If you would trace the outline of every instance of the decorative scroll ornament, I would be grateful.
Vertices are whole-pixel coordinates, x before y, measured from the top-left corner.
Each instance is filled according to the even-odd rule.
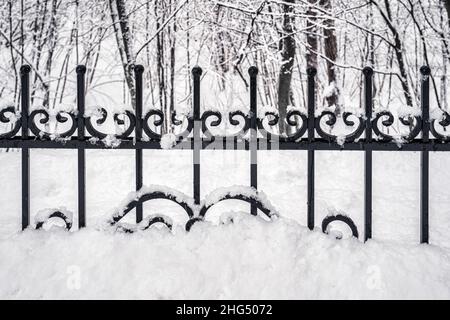
[[[101,107],[93,113],[89,115],[85,116],[85,125],[86,129],[91,136],[100,139],[106,138],[109,134],[104,133],[97,130],[92,123],[92,118],[97,118],[96,123],[98,125],[104,124],[108,117],[108,113],[105,108]],[[128,127],[119,134],[114,134],[115,138],[120,139],[124,139],[130,136],[134,129],[136,125],[136,117],[132,112],[128,110],[113,113],[113,117],[114,123],[118,126],[122,126],[126,124],[125,117],[128,118]]]
[[[410,142],[421,132],[422,128],[422,120],[421,116],[415,115],[403,115],[398,117],[399,121],[405,126],[409,127],[409,133],[398,136],[390,135],[383,132],[380,126],[380,122],[383,127],[388,128],[393,125],[395,119],[393,114],[389,111],[385,110],[377,113],[372,121],[372,126],[374,133],[378,136],[379,140],[385,142],[389,142],[393,140],[399,139],[402,141]]]
[[[239,138],[243,138],[246,134],[250,126],[250,119],[248,115],[243,112],[239,110],[232,111],[228,113],[228,120],[229,124],[238,129],[233,133],[228,133],[225,135],[214,135],[211,131],[211,127],[217,127],[222,124],[223,116],[221,112],[217,111],[208,110],[203,113],[201,118],[202,126],[202,131],[205,136],[209,139],[216,139]],[[214,118],[211,120],[208,118]]]
[[[143,130],[148,137],[152,140],[160,141],[162,136],[161,132],[164,121],[164,114],[161,110],[157,109],[150,109],[145,115],[143,121]],[[193,118],[191,113],[187,114],[178,114],[175,110],[171,115],[170,124],[176,128],[177,127],[181,128],[179,133],[175,134],[177,142],[185,138],[189,135],[193,128]],[[149,125],[149,121],[152,119],[153,121],[152,126]],[[184,129],[183,127],[183,123],[187,123]],[[159,126],[159,130],[155,130],[158,128]]]
[[[258,124],[258,130],[266,139],[271,140],[277,140],[283,142],[293,142],[301,138],[305,133],[307,129],[307,118],[304,113],[297,109],[290,109],[286,115],[286,119],[280,120],[280,117],[277,112],[273,111],[264,111],[263,116],[259,116],[257,120]],[[279,121],[285,121],[288,126],[294,129],[292,130],[287,129],[287,133],[293,131],[293,133],[289,133],[285,135],[279,135],[271,132],[271,127],[279,125]],[[301,119],[301,125],[299,128],[299,118]]]
[[[143,188],[137,192],[130,193],[126,200],[116,209],[111,218],[107,223],[108,226],[114,226],[116,230],[131,233],[140,230],[145,230],[155,223],[162,223],[171,230],[173,224],[169,217],[162,215],[151,215],[137,225],[132,225],[119,222],[121,219],[140,204],[150,200],[165,199],[173,202],[179,205],[187,214],[188,220],[185,226],[186,231],[189,231],[194,223],[203,221],[208,210],[215,204],[222,201],[231,199],[243,201],[254,205],[263,212],[268,219],[273,219],[279,216],[277,212],[267,199],[264,193],[250,187],[244,186],[235,186],[227,188],[220,188],[208,195],[200,205],[196,205],[194,199],[176,190],[162,186],[154,185]]]
[[[340,144],[353,142],[361,136],[364,131],[365,125],[364,119],[360,116],[350,112],[343,112],[342,117],[344,124],[348,127],[355,127],[355,122],[350,118],[356,118],[357,124],[356,129],[349,133],[342,135],[335,135],[326,132],[322,127],[323,119],[328,116],[328,120],[324,121],[326,125],[330,127],[334,126],[337,122],[337,117],[335,113],[329,110],[323,110],[320,115],[315,118],[315,126],[317,134],[322,138],[326,139],[330,142],[335,142]]]
[[[59,110],[53,112],[46,109],[36,109],[31,112],[28,119],[28,123],[30,131],[37,137],[44,140],[49,140],[71,138],[75,131],[77,127],[76,117],[73,111]],[[58,132],[57,129],[61,124],[67,123],[70,117],[70,127],[66,130],[62,132]],[[40,127],[50,128],[53,123],[55,131],[53,132],[47,131]],[[38,121],[41,126],[37,125]],[[56,121],[52,121],[53,118]]]
[[[8,107],[0,109],[0,122],[7,124],[9,123],[13,126],[8,131],[4,133],[0,133],[0,139],[13,137],[17,134],[21,127],[21,121],[20,112],[17,110],[12,106],[8,106]]]
[[[337,214],[333,215],[330,215],[324,218],[322,222],[322,231],[327,234],[329,233],[329,225],[335,221],[339,221],[345,223],[350,228],[353,237],[358,238],[359,234],[357,228],[355,224],[351,218],[345,215],[341,214]],[[342,235],[337,237],[338,239],[342,239]]]
[[[437,131],[436,127],[436,123],[438,123],[445,131],[450,124],[450,116],[446,111],[442,111],[441,117],[438,119],[432,119],[431,122],[430,126],[430,130],[435,138],[441,142],[449,142],[450,140],[450,135],[445,135]]]
[[[207,212],[217,203],[227,200],[240,200],[254,205],[263,212],[266,218],[272,220],[278,217],[278,214],[276,210],[268,200],[264,193],[248,186],[230,186],[232,187],[221,188],[217,189],[209,194],[201,204],[198,211],[198,216],[188,221],[186,225],[186,231],[189,231],[196,222],[204,221]]]
[[[115,210],[111,219],[106,223],[111,226],[115,226],[118,230],[130,233],[140,230],[147,230],[153,223],[161,222],[171,229],[172,227],[172,222],[165,218],[165,216],[159,215],[153,215],[151,220],[145,220],[138,225],[140,226],[131,226],[128,224],[117,223],[139,204],[148,201],[158,199],[165,199],[173,202],[179,205],[186,213],[189,219],[194,218],[194,201],[188,196],[176,190],[162,186],[152,185],[153,186],[144,187],[137,192],[130,193],[126,200]]]
[[[73,221],[73,213],[67,210],[63,207],[61,208],[49,209],[45,209],[38,212],[35,218],[35,226],[36,230],[42,229],[44,225],[49,222],[50,219],[55,218],[57,218],[62,219],[65,225],[65,229],[68,231],[71,229]]]

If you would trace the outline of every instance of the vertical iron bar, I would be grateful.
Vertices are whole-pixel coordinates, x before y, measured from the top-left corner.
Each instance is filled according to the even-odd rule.
[[[30,217],[30,200],[29,196],[30,190],[30,174],[29,151],[29,147],[22,147],[22,163],[21,167],[22,181],[22,230],[26,229],[29,225]],[[30,97],[29,96],[30,92],[29,87],[29,74],[32,68],[28,65],[24,65],[20,67],[21,85],[21,113],[22,135],[22,140],[27,140],[29,136],[28,129],[29,101]]]
[[[430,128],[429,117],[429,79],[431,72],[430,68],[427,66],[423,66],[419,69],[422,75],[421,80],[421,97],[422,119],[422,133],[423,149],[421,152],[421,184],[420,205],[421,209],[420,228],[421,229],[420,236],[420,243],[429,243],[429,151],[427,147],[429,140],[429,132]]]
[[[364,195],[365,203],[364,228],[364,241],[366,241],[372,237],[372,150],[369,148],[372,141],[372,124],[371,122],[373,106],[373,92],[372,94],[373,86],[373,69],[369,67],[365,67],[363,71],[365,83],[364,87],[365,101],[365,135],[366,143],[364,167],[365,173],[365,191]]]
[[[314,201],[314,193],[315,183],[314,178],[315,168],[314,170],[315,162],[315,152],[312,146],[309,144],[307,153],[307,224],[309,229],[313,230],[315,226]],[[307,107],[308,119],[307,124],[308,138],[308,142],[310,143],[314,141],[315,128],[315,76],[317,72],[316,68],[310,66],[307,70]]]
[[[194,119],[193,136],[194,147],[193,150],[193,189],[194,201],[196,205],[200,204],[200,159],[201,139],[200,132],[201,126],[200,103],[200,78],[202,73],[202,69],[198,66],[196,66],[192,69],[193,83],[193,121]]]
[[[84,146],[85,134],[85,122],[84,118],[85,112],[85,78],[86,68],[83,64],[76,67],[77,79],[77,121],[78,141],[80,142],[78,145],[78,227],[83,229],[86,225],[86,196],[85,198],[86,190],[86,183],[85,176],[86,178],[85,165],[85,150]]]
[[[255,65],[249,68],[248,72],[250,76],[250,183],[251,187],[257,189],[257,148],[258,150],[257,141],[257,90],[257,79],[258,69]],[[251,205],[251,215],[257,215],[257,207],[253,202]]]
[[[136,118],[135,139],[136,143],[139,143],[142,139],[142,117],[143,95],[142,79],[144,68],[142,65],[135,65],[134,69],[135,75],[136,96],[135,99],[136,106],[135,113]],[[143,152],[142,148],[138,146],[135,151],[135,157],[136,191],[141,189],[143,185]],[[136,207],[136,222],[138,223],[142,221],[143,217],[143,205],[140,201]]]

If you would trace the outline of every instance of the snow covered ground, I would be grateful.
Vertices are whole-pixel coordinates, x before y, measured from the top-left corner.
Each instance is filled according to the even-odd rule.
[[[58,230],[20,232],[20,152],[0,152],[0,298],[313,298],[450,298],[450,193],[447,187],[450,181],[450,155],[443,153],[431,153],[430,245],[419,245],[419,154],[410,152],[374,152],[374,188],[373,239],[364,244],[354,239],[337,241],[317,230],[312,232],[305,228],[306,220],[306,153],[301,151],[259,151],[259,186],[283,217],[271,223],[248,215],[249,205],[232,200],[215,205],[207,216],[211,223],[196,224],[190,234],[182,230],[186,214],[174,204],[164,200],[147,202],[144,207],[145,214],[160,213],[171,216],[177,226],[171,235],[167,230],[156,228],[130,235],[99,230],[98,225],[108,219],[116,207],[134,187],[134,152],[122,150],[87,150],[87,229],[68,233]],[[316,152],[316,219],[318,227],[327,213],[339,211],[348,215],[356,222],[361,238],[363,234],[363,154],[359,152]],[[31,210],[33,214],[44,208],[63,206],[76,213],[76,152],[61,150],[31,150]],[[165,185],[192,195],[192,152],[183,150],[151,151],[144,151],[144,183]],[[249,154],[244,151],[202,151],[202,197],[216,188],[238,184],[249,185]],[[233,224],[220,224],[220,216],[232,212],[238,216]],[[134,218],[131,212],[126,220],[132,222]]]

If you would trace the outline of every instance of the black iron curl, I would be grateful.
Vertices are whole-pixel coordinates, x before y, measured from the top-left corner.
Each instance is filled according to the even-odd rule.
[[[387,128],[393,125],[395,119],[393,115],[390,111],[385,110],[377,113],[372,121],[372,127],[374,132],[378,137],[380,141],[387,142],[394,140],[395,136],[384,133],[380,127],[380,120],[383,127]],[[397,118],[404,125],[409,127],[409,134],[401,135],[399,138],[404,141],[409,142],[413,140],[420,132],[422,128],[421,116],[401,116]]]
[[[228,120],[230,124],[235,127],[241,127],[233,133],[224,135],[213,135],[210,130],[210,127],[218,127],[222,123],[223,117],[222,113],[218,111],[208,110],[203,113],[201,118],[202,126],[202,131],[205,136],[210,139],[222,139],[233,138],[237,137],[241,138],[246,135],[250,126],[250,119],[248,115],[243,112],[239,110],[232,111],[228,113]],[[208,118],[214,118],[209,123]]]
[[[279,115],[272,111],[268,111],[264,113],[264,117],[258,119],[258,130],[266,139],[271,140],[276,139],[281,142],[292,142],[296,141],[302,137],[305,133],[307,129],[307,117],[300,110],[292,109],[287,112],[286,118],[281,120]],[[285,121],[288,126],[295,128],[295,130],[291,133],[280,135],[270,132],[269,128],[266,127],[266,123],[270,127],[278,125],[280,121]],[[299,118],[301,119],[301,125],[299,128]],[[286,131],[290,132],[293,130],[288,130]]]
[[[189,219],[194,217],[194,212],[190,204],[186,201],[182,200],[175,194],[168,191],[154,191],[150,192],[147,192],[130,201],[125,205],[121,208],[117,209],[113,216],[109,221],[108,224],[112,226],[116,225],[122,218],[132,210],[139,204],[150,200],[159,199],[164,199],[169,200],[179,205],[187,214]]]
[[[16,110],[13,106],[9,106],[0,110],[0,122],[7,124],[8,123],[12,123],[12,128],[8,131],[4,133],[0,133],[0,139],[13,137],[17,134],[21,127],[21,120],[20,116],[13,124],[10,118],[11,117],[7,117],[6,114],[11,114],[16,115],[18,114],[18,110]]]
[[[344,112],[342,115],[342,119],[345,125],[349,127],[353,127],[355,125],[355,121],[353,121],[349,118],[354,117],[358,120],[357,128],[350,133],[343,135],[342,137],[325,132],[322,128],[322,119],[327,116],[328,118],[325,122],[326,125],[330,127],[334,126],[337,122],[337,117],[335,113],[328,110],[324,110],[320,115],[315,118],[315,126],[317,134],[321,137],[325,139],[330,142],[347,143],[353,142],[361,136],[364,131],[365,125],[365,121],[362,117],[357,115],[350,112]]]
[[[112,134],[118,139],[123,139],[129,137],[133,131],[136,125],[136,118],[134,114],[128,110],[123,111],[125,112],[115,112],[113,115],[114,122],[118,125],[125,125],[125,120],[119,117],[127,117],[129,121],[129,126],[120,134]],[[93,126],[92,121],[92,117],[99,117],[96,121],[97,125],[101,125],[104,124],[108,116],[108,113],[106,109],[101,107],[99,110],[100,115],[86,116],[85,127],[89,134],[93,137],[100,139],[107,138],[108,134],[99,131]]]
[[[37,230],[41,229],[44,225],[46,223],[52,218],[59,218],[63,220],[65,224],[65,228],[68,232],[70,230],[72,226],[72,222],[70,218],[68,217],[62,212],[58,210],[55,210],[55,211],[48,215],[48,217],[43,221],[38,221],[36,224],[35,229]]]
[[[143,121],[143,130],[150,140],[160,141],[162,136],[161,132],[165,117],[163,112],[158,109],[149,109],[145,115]],[[187,115],[183,114],[183,116],[187,122],[186,128],[179,133],[175,134],[177,142],[181,141],[189,135],[193,128],[193,117],[189,114]],[[178,126],[182,126],[185,121],[184,121],[179,118],[180,116],[175,110],[171,115],[170,120],[171,124],[176,127]],[[160,127],[159,131],[154,131],[149,124],[150,118],[153,118],[153,126],[156,128]]]
[[[47,109],[35,109],[30,113],[28,121],[29,128],[32,133],[37,137],[44,140],[51,140],[57,138],[70,138],[74,133],[77,127],[76,117],[73,112],[65,111],[61,110],[56,112],[56,119],[57,123],[66,123],[70,117],[71,121],[70,128],[65,131],[60,133],[58,132],[51,133],[39,128],[36,123],[37,121],[44,126],[50,124],[50,115]],[[36,119],[39,114],[42,118],[38,120]]]
[[[450,115],[445,111],[444,110],[441,119],[435,119],[431,120],[430,130],[435,138],[440,141],[443,142],[449,142],[450,140],[450,136],[439,133],[436,129],[436,122],[446,130],[449,125],[450,127]]]
[[[352,232],[353,237],[358,238],[359,234],[356,226],[352,219],[349,217],[341,214],[337,214],[335,215],[330,215],[324,218],[322,222],[322,229],[323,233],[328,233],[327,229],[329,224],[335,221],[339,221],[343,222],[348,225]]]

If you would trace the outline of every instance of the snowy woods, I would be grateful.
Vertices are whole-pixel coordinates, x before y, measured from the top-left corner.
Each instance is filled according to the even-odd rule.
[[[431,98],[439,108],[447,109],[447,66],[449,62],[449,21],[450,2],[442,0],[357,0],[353,1],[333,0],[159,0],[155,1],[137,0],[5,0],[0,3],[0,98],[3,103],[19,105],[19,69],[21,64],[28,64],[32,66],[31,91],[32,107],[58,108],[62,105],[75,105],[75,68],[77,64],[87,65],[86,89],[88,104],[115,108],[132,107],[134,103],[133,65],[139,63],[145,66],[144,108],[157,107],[169,115],[174,109],[191,107],[191,68],[195,65],[201,66],[207,79],[207,96],[203,102],[203,107],[225,109],[238,106],[247,106],[248,75],[247,68],[252,65],[258,66],[260,79],[258,90],[259,106],[277,107],[282,117],[290,106],[301,107],[305,106],[307,66],[318,67],[318,106],[334,108],[339,115],[343,108],[360,108],[363,100],[361,68],[368,65],[375,69],[375,108],[388,109],[393,105],[417,107],[419,98],[420,65],[426,64],[432,68]],[[280,130],[285,131],[284,122],[280,120]],[[163,130],[170,130],[168,122]]]

